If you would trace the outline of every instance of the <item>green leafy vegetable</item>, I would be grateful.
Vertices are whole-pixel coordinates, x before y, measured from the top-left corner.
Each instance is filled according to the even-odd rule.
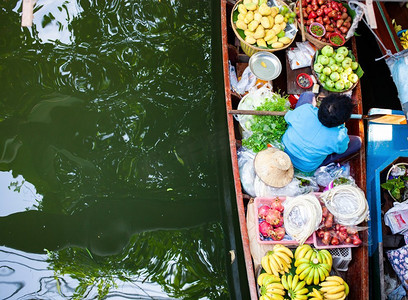
[[[267,144],[276,143],[280,143],[281,139],[287,128],[287,124],[283,116],[254,116],[250,128],[253,134],[248,138],[243,140],[243,146],[251,149],[255,152],[258,152],[267,148]],[[268,99],[261,105],[256,108],[256,110],[267,111],[285,111],[289,108],[287,106],[288,100],[288,96],[281,96],[275,93],[276,97],[272,100],[273,99]]]
[[[387,180],[385,183],[381,184],[381,187],[389,191],[394,198],[399,201],[402,197],[403,196],[403,192],[405,189],[405,182],[408,181],[408,176],[399,176],[399,177],[392,179]]]

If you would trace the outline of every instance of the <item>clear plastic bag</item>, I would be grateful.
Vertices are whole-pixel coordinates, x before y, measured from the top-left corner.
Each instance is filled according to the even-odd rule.
[[[314,177],[304,176],[306,175],[302,174],[298,173],[299,174],[295,174],[294,177],[299,180],[299,184],[300,194],[306,194],[312,192],[318,192],[320,188],[319,187]]]
[[[236,86],[236,90],[239,94],[243,94],[247,91],[248,91],[255,86],[257,79],[257,78],[251,71],[249,67],[247,67],[244,71],[241,77]]]
[[[334,180],[340,177],[349,178],[350,176],[350,167],[349,163],[343,164],[345,165],[341,165],[338,163],[330,163],[330,164],[326,166],[322,166],[317,169],[314,174],[315,177],[318,185],[325,187],[329,186],[330,183]],[[354,183],[354,178],[353,181]]]
[[[398,96],[401,103],[402,108],[406,117],[408,117],[408,83],[407,79],[408,75],[408,49],[400,52],[386,59],[386,62],[391,72],[392,77],[398,91]]]
[[[385,225],[389,226],[393,234],[397,234],[398,233],[403,234],[408,233],[408,200],[401,203],[397,202],[394,202],[394,206],[385,213],[384,217],[384,221]]]
[[[249,196],[255,197],[255,193],[254,182],[256,175],[253,162],[255,155],[253,151],[244,147],[242,147],[237,150],[238,165],[239,167],[240,177],[241,183],[244,190]]]

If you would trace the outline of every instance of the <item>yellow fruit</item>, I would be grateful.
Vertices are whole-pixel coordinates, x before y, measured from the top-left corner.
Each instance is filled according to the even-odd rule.
[[[247,30],[247,26],[248,27],[246,23],[242,20],[237,20],[236,25],[236,27],[243,30]]]
[[[285,36],[286,37],[282,37],[277,40],[280,42],[281,42],[286,45],[287,43],[288,45],[291,41],[291,39]]]
[[[246,15],[247,14],[247,10],[244,4],[239,4],[238,6],[238,10],[240,14]]]

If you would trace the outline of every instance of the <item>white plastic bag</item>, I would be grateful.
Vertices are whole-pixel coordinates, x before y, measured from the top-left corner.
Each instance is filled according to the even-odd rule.
[[[248,91],[253,87],[255,86],[257,80],[256,76],[252,73],[249,67],[247,67],[244,71],[239,81],[236,86],[236,92],[240,93],[238,94],[243,94],[247,91]]]
[[[255,197],[255,193],[254,182],[256,175],[253,161],[255,157],[255,153],[251,150],[244,147],[242,147],[237,150],[237,154],[239,170],[241,183],[244,190],[249,196]]]
[[[394,202],[394,206],[385,213],[384,217],[384,221],[387,226],[389,226],[393,234],[401,233],[402,234],[408,232],[408,200],[400,203],[398,202]]]

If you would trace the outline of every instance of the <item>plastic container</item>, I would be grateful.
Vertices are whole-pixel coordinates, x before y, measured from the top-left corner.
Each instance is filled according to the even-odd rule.
[[[285,234],[284,238],[283,239],[279,241],[269,240],[265,239],[260,233],[259,230],[259,226],[257,226],[256,225],[257,238],[258,243],[263,244],[281,244],[287,246],[298,246],[299,244],[297,241],[292,239],[289,235]],[[254,199],[255,209],[254,211],[255,215],[255,220],[258,220],[258,224],[257,225],[260,223],[259,220],[258,215],[258,210],[262,205],[266,205],[271,206],[272,202],[277,198],[279,198],[283,203],[286,199],[286,197],[275,197],[271,198],[267,197],[257,197]],[[315,233],[314,233],[306,240],[305,244],[313,244],[315,239]]]
[[[298,86],[304,89],[308,89],[309,88],[313,85],[313,81],[309,74],[303,73],[301,73],[297,75],[296,82]],[[307,85],[303,85],[299,82],[301,79],[302,78],[306,79],[309,83]]]
[[[352,244],[341,243],[337,245],[327,245],[323,243],[322,242],[320,238],[315,234],[314,235],[314,241],[313,243],[316,249],[331,249],[342,248],[346,248],[359,247],[359,245],[355,245],[351,243]]]
[[[347,271],[349,263],[352,261],[352,252],[351,248],[332,248],[334,249],[329,249],[327,250],[331,253],[333,260],[333,268],[339,271]]]
[[[325,28],[322,24],[315,22],[313,22],[313,23],[309,25],[309,33],[313,36],[317,38],[322,37],[326,34],[326,32]],[[313,26],[318,27],[321,29],[322,33],[323,34],[319,35],[313,32],[311,29]]]
[[[341,34],[334,32],[330,34],[329,39],[330,44],[335,47],[339,47],[345,44],[345,42],[346,42],[344,37]],[[339,37],[342,41],[342,43],[341,44],[337,44],[333,42],[332,43],[332,38],[335,37]]]

